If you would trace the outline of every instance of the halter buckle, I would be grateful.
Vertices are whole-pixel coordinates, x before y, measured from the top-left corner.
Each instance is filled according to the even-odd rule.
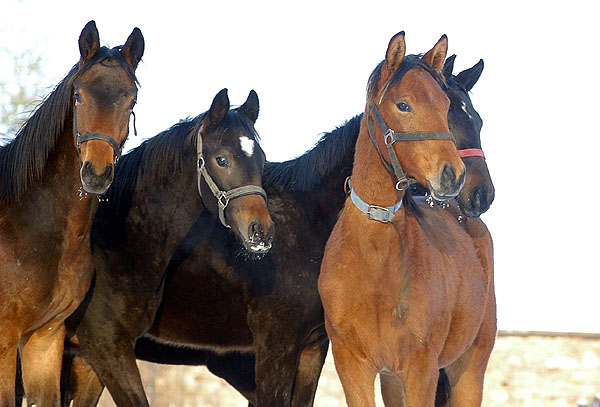
[[[202,169],[205,165],[205,162],[203,156],[198,156],[197,163],[197,167],[198,169]]]
[[[388,208],[383,207],[375,205],[369,205],[369,206],[366,212],[367,215],[370,220],[376,220],[384,223],[388,223],[393,216],[390,212]]]
[[[219,205],[222,209],[223,210],[227,207],[230,200],[225,191],[220,191],[218,195],[216,197],[217,200]]]
[[[386,145],[387,147],[395,142],[394,137],[395,132],[391,129],[389,129],[385,132],[384,137],[384,141]]]

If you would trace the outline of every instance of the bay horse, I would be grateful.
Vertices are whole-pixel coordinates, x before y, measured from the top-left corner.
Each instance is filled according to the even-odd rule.
[[[115,179],[95,217],[92,229],[93,264],[96,273],[93,287],[82,305],[67,322],[72,336],[67,355],[69,362],[65,362],[64,385],[71,379],[71,384],[62,402],[68,404],[72,398],[75,405],[96,405],[105,384],[117,406],[148,406],[134,354],[134,341],[149,330],[158,311],[166,278],[165,271],[174,251],[196,221],[196,227],[218,230],[236,241],[237,255],[241,257],[261,256],[268,252],[272,244],[274,229],[267,209],[266,194],[261,186],[265,156],[259,144],[254,124],[258,116],[259,102],[256,92],[251,91],[245,103],[232,111],[226,89],[222,89],[214,98],[209,110],[193,119],[183,121],[149,140],[122,158],[116,168]],[[183,306],[187,299],[179,298]],[[202,286],[202,280],[193,283]]]
[[[137,80],[134,72],[144,52],[144,40],[140,30],[135,28],[123,46],[114,48],[101,47],[95,21],[89,21],[79,36],[80,60],[37,108],[9,144],[0,149],[0,349],[0,406],[15,405],[15,380],[18,354],[28,403],[47,406],[58,405],[60,401],[59,386],[65,330],[64,321],[78,306],[86,294],[93,274],[91,260],[89,231],[98,200],[95,195],[104,193],[113,180],[113,168],[128,134],[129,121],[137,96]]]
[[[135,350],[137,358],[151,362],[188,365],[205,365],[215,374],[225,379],[254,405],[312,406],[328,343],[324,329],[323,312],[316,288],[324,247],[346,198],[343,187],[344,181],[351,173],[356,141],[364,115],[360,114],[333,131],[325,134],[313,149],[295,159],[279,163],[267,162],[263,182],[268,195],[271,215],[278,228],[277,241],[270,253],[258,262],[239,258],[233,239],[215,227],[209,236],[206,227],[193,227],[176,251],[169,264],[163,302],[152,328],[147,334],[137,340]],[[482,72],[474,67],[453,77],[449,58],[444,67],[444,88],[451,102],[448,119],[459,148],[480,148],[479,132],[481,125],[474,125],[465,113],[464,106],[473,118],[479,117],[458,78],[472,78],[471,87]],[[489,175],[482,156],[471,159],[463,159],[468,170],[464,190],[474,188],[493,190],[491,180],[478,174],[479,168],[470,166],[480,160]],[[460,225],[468,232],[478,220],[465,218]],[[253,287],[271,285],[267,294]],[[450,394],[440,394],[440,406],[448,398]],[[455,210],[455,204],[446,210]]]
[[[452,390],[452,406],[475,406],[481,404],[484,373],[495,339],[496,327],[491,236],[481,221],[474,219],[469,233],[450,212],[412,197],[406,187],[413,179],[429,187],[432,198],[441,201],[457,196],[464,182],[464,166],[453,144],[447,121],[449,101],[429,71],[441,73],[447,49],[446,35],[420,59],[405,55],[404,33],[400,32],[390,40],[384,61],[376,67],[369,80],[365,116],[356,145],[350,196],[346,201],[325,248],[318,285],[324,310],[326,331],[330,340],[336,368],[349,406],[374,406],[374,378],[379,373],[385,405],[434,406],[440,368],[445,368]]]

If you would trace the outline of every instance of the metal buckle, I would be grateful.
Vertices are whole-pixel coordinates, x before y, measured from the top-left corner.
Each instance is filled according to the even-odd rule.
[[[369,205],[368,209],[367,209],[366,213],[369,219],[379,221],[385,223],[389,223],[391,216],[389,209],[387,208],[375,205]]]
[[[218,195],[216,197],[219,204],[221,206],[223,210],[227,207],[230,200],[224,191],[220,191]]]
[[[391,129],[389,129],[385,132],[384,137],[384,141],[386,145],[387,146],[388,146],[394,143],[394,131]]]
[[[203,156],[199,156],[197,160],[197,167],[198,169],[202,169],[204,167],[205,163]]]

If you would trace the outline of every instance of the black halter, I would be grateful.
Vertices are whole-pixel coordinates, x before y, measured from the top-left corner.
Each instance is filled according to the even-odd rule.
[[[80,148],[81,144],[87,141],[95,139],[104,141],[108,143],[113,149],[115,156],[115,164],[120,157],[122,152],[122,148],[110,135],[100,132],[87,132],[83,134],[79,133],[77,128],[76,111],[76,104],[73,108],[73,126],[75,138],[78,157],[80,157]],[[138,136],[137,135],[137,130],[135,124],[135,115],[132,110],[131,114],[134,118],[134,124],[133,122],[134,131],[134,135]],[[127,138],[123,141],[123,145]],[[128,130],[127,137],[129,134]]]
[[[205,161],[203,157],[202,142],[202,138],[201,134],[202,130],[202,125],[197,134],[197,173],[198,190],[201,197],[202,197],[201,184],[202,177],[203,178],[216,199],[218,204],[219,212],[219,218],[221,222],[226,228],[231,228],[230,227],[225,218],[225,208],[227,207],[230,200],[247,195],[256,194],[261,195],[267,202],[267,196],[266,192],[262,187],[255,185],[248,185],[234,188],[227,191],[221,190],[214,181],[208,172],[205,165]]]
[[[388,127],[375,105],[372,101],[369,101],[367,109],[367,125],[369,135],[384,165],[388,171],[395,174],[397,179],[396,189],[401,191],[406,189],[412,184],[417,183],[416,180],[407,178],[401,166],[393,146],[396,141],[444,140],[451,140],[456,144],[455,138],[448,132],[417,132],[397,133]],[[373,127],[373,120],[370,114],[371,110],[379,127],[384,135],[384,141],[390,157],[391,165],[385,159],[374,136]]]

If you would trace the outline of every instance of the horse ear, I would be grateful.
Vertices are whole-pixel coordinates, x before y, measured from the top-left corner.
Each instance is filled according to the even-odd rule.
[[[208,128],[217,124],[223,120],[230,108],[230,104],[227,91],[228,92],[227,88],[220,91],[214,98],[210,108],[205,117],[203,121],[203,125]]]
[[[467,91],[471,90],[480,77],[484,67],[483,59],[479,59],[481,60],[471,68],[461,72],[457,76],[457,80],[464,86]]]
[[[94,20],[91,20],[86,24],[81,33],[79,38],[80,60],[80,65],[92,57],[97,53],[100,48],[99,38],[99,34]]]
[[[145,46],[145,41],[140,29],[136,27],[132,32],[128,38],[125,44],[122,48],[121,52],[126,61],[136,70],[137,66],[143,55]]]
[[[382,73],[382,80],[383,82],[387,81],[392,74],[396,71],[402,62],[404,58],[406,50],[405,41],[405,34],[403,30],[392,37],[390,41],[386,52],[386,56],[384,64],[384,69]]]
[[[422,60],[428,64],[435,72],[442,74],[442,71],[447,52],[448,44],[447,36],[444,34],[431,50],[429,50],[424,56],[423,54]]]
[[[254,123],[255,123],[258,117],[259,111],[259,100],[257,94],[254,90],[251,90],[245,103],[236,110],[243,114]]]
[[[444,63],[442,74],[444,79],[447,80],[452,76],[453,69],[456,56],[455,54],[454,54],[449,57],[448,57]]]

